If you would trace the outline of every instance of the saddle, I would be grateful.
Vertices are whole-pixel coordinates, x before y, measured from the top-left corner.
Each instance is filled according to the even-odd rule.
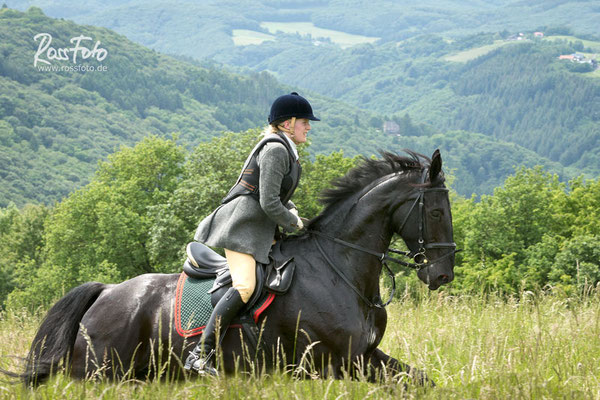
[[[211,296],[211,302],[214,307],[221,297],[226,293],[232,282],[231,276],[226,258],[220,255],[202,243],[192,242],[187,245],[186,252],[188,257],[183,266],[183,271],[190,277],[196,279],[215,279],[213,286],[208,292]],[[273,247],[269,256],[270,263],[266,264],[256,263],[256,286],[253,294],[245,307],[245,311],[250,310],[265,292],[282,295],[287,292],[291,284],[295,269],[295,264],[292,257],[284,257],[280,248],[281,242],[277,242]]]
[[[189,281],[194,281],[190,285],[196,287],[196,294],[192,301],[196,303],[195,309],[192,313],[204,314],[207,320],[212,310],[207,309],[209,299],[202,300],[206,295],[210,295],[210,302],[213,308],[231,285],[232,279],[226,259],[205,245],[197,242],[190,242],[186,250],[188,257],[183,266],[183,272],[180,277],[177,287],[175,321],[177,332],[184,337],[190,337],[201,333],[205,326],[199,326],[194,328],[182,329],[182,298]],[[256,353],[261,348],[268,360],[272,356],[269,348],[262,345],[260,338],[260,332],[257,325],[259,316],[272,302],[275,296],[286,293],[291,284],[295,269],[293,258],[287,258],[282,255],[279,242],[272,248],[269,258],[270,262],[266,265],[256,263],[256,284],[255,291],[246,305],[234,321],[243,331],[250,347]],[[226,330],[221,333],[219,341],[223,340]],[[187,322],[190,318],[184,318]]]

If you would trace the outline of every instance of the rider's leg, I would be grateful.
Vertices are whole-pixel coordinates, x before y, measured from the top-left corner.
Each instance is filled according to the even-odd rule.
[[[225,249],[226,256],[232,277],[232,286],[215,306],[198,344],[190,353],[186,361],[184,368],[187,370],[193,369],[197,372],[203,374],[207,373],[213,375],[217,375],[217,371],[214,365],[214,358],[212,357],[215,351],[218,338],[216,337],[217,327],[220,326],[222,334],[229,325],[231,321],[249,299],[255,287],[255,268],[256,263],[254,259],[251,255],[236,252]]]
[[[244,303],[248,302],[254,291],[256,283],[256,260],[250,255],[225,249],[225,253],[231,273],[232,281],[232,287],[237,289]]]

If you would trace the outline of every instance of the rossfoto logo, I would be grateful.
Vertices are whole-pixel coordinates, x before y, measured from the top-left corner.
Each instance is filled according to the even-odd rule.
[[[35,54],[33,63],[35,67],[42,71],[106,71],[108,67],[101,65],[93,65],[77,64],[89,59],[94,59],[100,62],[107,58],[108,52],[105,48],[100,47],[101,41],[96,41],[92,48],[93,38],[82,35],[71,38],[70,41],[74,47],[56,48],[52,46],[52,35],[48,33],[40,33],[34,36],[34,41],[39,42],[37,50]],[[53,65],[53,61],[70,61],[70,65]]]

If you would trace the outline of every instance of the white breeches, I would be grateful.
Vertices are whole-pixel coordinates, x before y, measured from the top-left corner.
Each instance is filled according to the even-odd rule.
[[[225,249],[225,253],[230,270],[232,281],[232,286],[237,289],[243,302],[247,303],[254,291],[256,284],[256,261],[252,255],[236,252],[231,250]]]

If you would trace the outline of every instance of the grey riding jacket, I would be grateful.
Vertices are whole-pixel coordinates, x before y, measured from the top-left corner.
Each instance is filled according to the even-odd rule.
[[[258,196],[248,195],[239,195],[233,198],[226,198],[224,203],[201,221],[196,232],[194,239],[209,246],[229,249],[238,252],[252,255],[258,262],[267,263],[277,225],[281,226],[285,231],[294,231],[297,227],[297,217],[289,211],[296,206],[289,200],[284,206],[281,196],[283,180],[288,176],[294,167],[292,163],[297,161],[294,149],[276,141],[271,141],[254,150],[250,155],[240,178],[240,180],[254,155],[259,167]]]

